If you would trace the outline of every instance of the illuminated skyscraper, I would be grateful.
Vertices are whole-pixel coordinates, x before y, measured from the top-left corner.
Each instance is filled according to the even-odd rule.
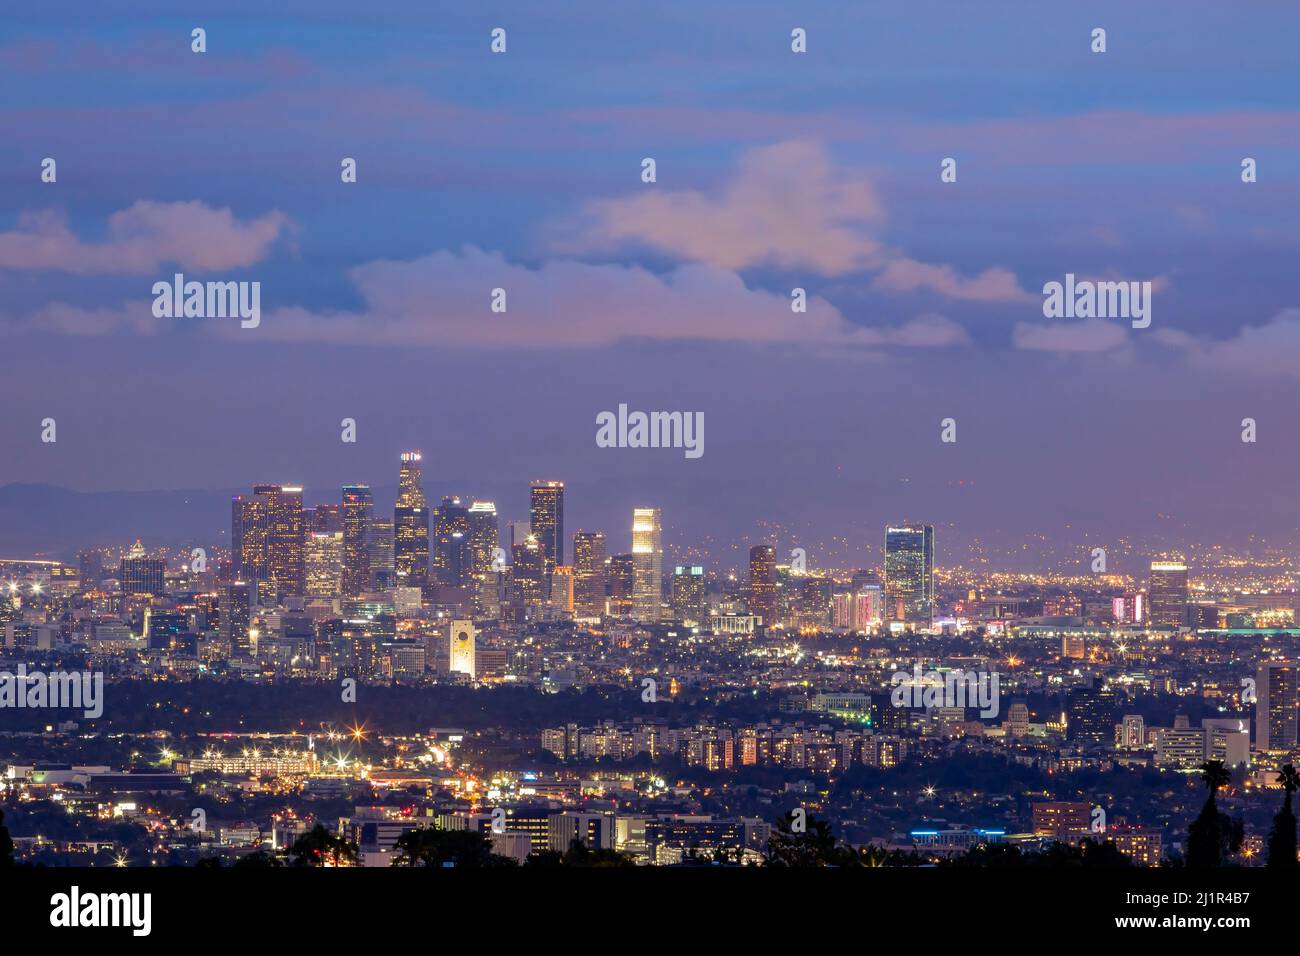
[[[534,537],[530,536],[525,542],[512,546],[512,579],[520,602],[527,608],[537,608],[549,600],[549,576],[547,572],[548,560],[544,549]]]
[[[474,679],[476,672],[475,662],[476,632],[471,620],[452,620],[449,629],[449,670],[454,673],[463,673]]]
[[[574,613],[575,578],[573,565],[556,565],[552,572],[550,590],[550,602],[552,607],[561,612]]]
[[[1256,686],[1256,749],[1260,751],[1289,751],[1297,745],[1297,709],[1300,704],[1298,692],[1298,680],[1300,668],[1295,661],[1272,660],[1259,663]]]
[[[601,616],[605,611],[605,596],[607,575],[606,566],[606,536],[600,532],[579,532],[574,534],[574,565],[575,587],[574,607],[576,616],[589,618]]]
[[[374,591],[385,590],[394,585],[395,569],[394,526],[391,520],[375,517],[371,521],[369,548],[369,555],[371,576],[370,589]]]
[[[677,617],[684,623],[698,625],[707,623],[708,613],[706,594],[706,580],[703,567],[699,565],[676,566],[673,573],[670,603]]]
[[[343,486],[342,493],[343,540],[343,595],[349,597],[355,597],[367,591],[370,586],[371,573],[369,544],[373,514],[373,500],[370,488],[366,485]]]
[[[1148,595],[1149,620],[1152,627],[1178,627],[1183,624],[1188,602],[1188,568],[1183,560],[1158,560],[1151,562]]]
[[[252,610],[256,603],[256,587],[248,582],[238,581],[221,588],[219,608],[221,640],[228,646],[232,657],[246,659],[253,656],[253,642],[250,633],[252,618]]]
[[[776,568],[776,549],[769,545],[757,545],[750,548],[749,587],[748,607],[750,615],[756,615],[762,618],[762,623],[770,629],[777,621]]]
[[[662,596],[662,544],[661,511],[657,508],[635,508],[633,514],[633,536],[632,551],[634,562],[633,616],[640,622],[658,622],[661,616]]]
[[[163,595],[165,591],[165,560],[148,557],[141,542],[137,540],[125,557],[121,560],[118,574],[120,588],[123,594],[150,595]]]
[[[399,473],[399,491],[394,510],[394,565],[397,587],[421,587],[429,582],[429,511],[422,484],[421,453],[415,451],[401,453]]]
[[[499,526],[496,508],[494,502],[474,501],[468,510],[469,544],[471,563],[470,573],[478,579],[491,571],[496,550],[499,546]]]
[[[928,626],[932,620],[934,609],[934,534],[932,525],[911,527],[888,527],[886,531],[885,554],[885,586],[888,618]]]
[[[248,582],[267,582],[276,593],[284,595],[302,595],[305,588],[304,566],[305,526],[301,487],[270,484],[254,485],[251,497],[237,496],[232,500],[232,545],[235,573]]]
[[[547,558],[548,572],[555,566],[565,563],[564,542],[564,483],[560,481],[535,481],[531,489],[530,518],[530,531],[544,550]]]
[[[308,534],[305,559],[306,593],[309,597],[332,598],[342,594],[343,559],[343,531],[325,532],[313,531]]]
[[[471,579],[473,560],[473,527],[469,509],[460,497],[444,497],[441,504],[434,512],[434,553],[433,564],[435,576],[440,583],[456,586],[467,584]]]

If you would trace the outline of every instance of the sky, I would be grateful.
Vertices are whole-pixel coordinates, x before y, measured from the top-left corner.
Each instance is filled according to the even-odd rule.
[[[1300,9],[1291,3],[819,3],[275,3],[108,2],[30,4],[0,15],[0,484],[45,483],[84,492],[238,488],[265,481],[300,482],[324,495],[346,482],[395,483],[398,452],[419,447],[433,494],[519,484],[502,515],[524,518],[530,478],[562,478],[591,492],[568,497],[570,527],[615,522],[634,505],[661,505],[671,541],[804,542],[877,550],[885,522],[934,522],[954,561],[996,541],[1009,555],[1033,538],[1067,554],[1099,540],[1252,545],[1298,541],[1300,309],[1295,270],[1300,244]],[[1045,319],[1042,286],[1065,277],[1151,282],[1151,327],[1113,319]],[[260,282],[262,321],[154,317],[152,285],[181,272],[187,279]],[[596,415],[619,407],[704,413],[706,451],[596,447]],[[491,289],[506,289],[507,312],[490,311]],[[357,442],[340,441],[342,418],[357,421]],[[957,442],[940,442],[942,419],[955,418]],[[343,158],[356,159],[357,182],[340,181]],[[807,312],[790,310],[793,288],[806,289]],[[57,420],[57,442],[41,442],[43,419]],[[807,53],[791,52],[793,29],[806,30]],[[42,182],[43,158],[57,160],[57,182]],[[191,52],[193,28],[206,30],[206,53]],[[956,182],[940,181],[943,159],[956,159]],[[1243,418],[1256,420],[1257,441],[1241,441]],[[1245,157],[1256,160],[1257,182],[1241,181]],[[1106,29],[1106,52],[1092,52],[1094,28]],[[506,52],[490,50],[496,27],[506,30]]]

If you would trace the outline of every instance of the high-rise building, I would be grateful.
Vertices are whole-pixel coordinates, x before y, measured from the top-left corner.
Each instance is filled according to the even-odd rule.
[[[148,557],[141,541],[137,540],[124,558],[120,561],[118,578],[121,592],[125,594],[146,595],[163,595],[165,591],[165,560]]]
[[[656,622],[660,621],[662,602],[662,563],[663,557],[661,519],[661,511],[657,508],[635,508],[633,514],[633,528],[632,551],[634,560],[633,615],[637,621]]]
[[[450,496],[443,498],[440,506],[434,510],[433,536],[434,540],[433,568],[436,579],[443,584],[455,586],[465,585],[470,581],[473,567],[473,526],[469,508],[460,497]]]
[[[1113,745],[1115,736],[1115,722],[1116,699],[1114,693],[1098,688],[1076,688],[1070,692],[1067,701],[1067,739],[1080,743],[1099,745]]]
[[[332,598],[342,594],[343,565],[343,531],[330,532],[313,531],[308,534],[305,559],[306,596],[319,598]]]
[[[475,501],[471,504],[467,514],[469,529],[470,569],[472,577],[479,578],[493,570],[493,564],[499,544],[499,527],[497,511],[494,502]]]
[[[887,527],[885,546],[885,584],[888,618],[928,626],[932,621],[934,610],[934,532],[932,526]]]
[[[302,595],[305,589],[304,558],[306,531],[301,487],[272,484],[254,485],[252,496],[237,496],[232,499],[232,537],[233,571],[248,582],[266,582],[279,595]]]
[[[565,563],[564,542],[564,483],[560,481],[535,481],[531,488],[530,515],[531,534],[535,537],[546,553],[548,569]]]
[[[1149,621],[1153,627],[1178,627],[1183,624],[1188,602],[1188,568],[1183,560],[1168,560],[1151,561],[1148,594]]]
[[[634,554],[612,555],[607,566],[607,577],[609,589],[609,612],[616,617],[627,617],[633,615],[635,603],[636,558]]]
[[[1260,751],[1286,751],[1295,748],[1297,741],[1297,710],[1300,703],[1298,692],[1298,679],[1300,675],[1300,663],[1284,660],[1262,661],[1258,668],[1256,684],[1256,749]]]
[[[677,617],[685,623],[698,625],[708,623],[708,609],[706,597],[706,580],[703,566],[698,565],[676,566],[673,573],[670,603]]]
[[[429,511],[422,484],[421,454],[417,451],[401,453],[399,471],[399,491],[394,510],[394,562],[396,585],[400,587],[421,587],[428,583],[429,571]]]
[[[764,626],[773,627],[777,622],[776,549],[769,545],[757,545],[750,548],[749,556],[749,584],[748,605],[749,613],[761,618]]]
[[[530,536],[524,543],[513,545],[511,570],[513,583],[520,603],[527,608],[538,608],[549,600],[549,576],[547,572],[548,560],[544,549],[534,537]]]
[[[93,550],[84,550],[78,553],[79,585],[82,592],[96,590],[103,577],[103,562],[101,552]]]
[[[364,485],[343,486],[341,507],[343,523],[343,595],[349,597],[355,597],[369,590],[371,577],[370,554],[369,546],[373,519],[373,498],[369,486]]]
[[[375,591],[386,590],[395,584],[395,555],[394,526],[392,520],[376,517],[371,521],[369,548],[369,555],[371,575],[370,590]]]
[[[561,612],[572,614],[574,610],[575,584],[574,568],[570,565],[556,565],[552,572],[550,590],[550,602],[552,607]]]
[[[221,587],[219,604],[220,626],[219,631],[221,639],[229,649],[232,658],[250,659],[254,653],[253,640],[251,634],[252,612],[256,602],[256,586],[250,582],[238,581]]]
[[[476,632],[472,622],[467,620],[452,620],[449,629],[449,668],[451,672],[467,674],[472,680],[475,676],[475,658]]]
[[[604,533],[579,531],[573,537],[575,590],[574,601],[575,616],[586,618],[599,617],[605,613],[605,604],[607,575],[606,564],[606,539]]]

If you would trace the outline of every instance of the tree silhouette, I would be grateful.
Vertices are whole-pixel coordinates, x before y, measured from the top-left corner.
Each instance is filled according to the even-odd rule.
[[[857,853],[840,849],[833,834],[830,823],[807,814],[802,832],[796,832],[793,827],[794,814],[787,814],[780,819],[769,840],[767,851],[767,865],[800,868],[834,866],[854,863],[857,859]]]
[[[0,810],[0,868],[10,867],[14,865],[13,854],[14,856],[15,847],[7,827],[4,823],[4,814]]]
[[[1300,865],[1297,859],[1296,819],[1292,809],[1292,797],[1300,782],[1300,776],[1291,764],[1285,764],[1279,772],[1279,782],[1285,792],[1283,805],[1275,816],[1268,840],[1267,855],[1267,867],[1294,868]]]
[[[407,830],[395,844],[396,853],[392,862],[392,866],[409,867],[424,866],[429,867],[452,866],[464,868],[505,867],[518,865],[514,859],[494,854],[490,839],[482,832],[466,830],[445,830],[434,827]]]
[[[356,846],[333,834],[319,823],[311,830],[297,839],[289,851],[295,866],[306,867],[353,865],[357,862],[358,852]]]
[[[1221,760],[1211,760],[1201,765],[1201,777],[1208,791],[1208,797],[1199,816],[1190,825],[1188,835],[1186,865],[1190,868],[1217,867],[1223,865],[1225,842],[1232,843],[1232,822],[1219,812],[1216,801],[1216,791],[1230,782],[1230,776]]]

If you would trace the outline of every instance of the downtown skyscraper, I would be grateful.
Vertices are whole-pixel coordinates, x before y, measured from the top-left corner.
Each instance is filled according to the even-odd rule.
[[[548,572],[556,566],[565,564],[564,541],[564,483],[560,481],[536,481],[531,485],[530,504],[530,531],[544,551],[547,559]]]
[[[606,562],[607,556],[606,536],[600,532],[578,532],[574,534],[574,571],[575,589],[574,602],[575,612],[579,617],[595,618],[605,614],[607,574]]]
[[[371,581],[370,542],[373,519],[373,497],[369,485],[349,485],[342,488],[343,546],[343,595],[349,597],[355,597],[369,590]]]
[[[430,559],[429,540],[429,511],[422,484],[421,454],[416,450],[400,455],[399,489],[394,511],[394,566],[397,587],[422,587],[428,583]]]
[[[661,513],[659,508],[635,508],[633,514],[632,556],[634,569],[633,592],[633,615],[636,620],[644,622],[658,622],[661,616],[662,600],[662,565],[663,559]]]
[[[749,554],[749,614],[761,617],[763,625],[771,628],[777,621],[777,590],[776,551],[774,547],[769,545],[758,545],[751,547]]]
[[[305,564],[306,530],[301,487],[271,484],[254,485],[251,497],[237,496],[232,500],[232,548],[236,573],[247,581],[269,582],[279,595],[301,595],[305,593]]]
[[[929,626],[933,618],[935,594],[934,583],[934,529],[931,525],[917,526],[887,527],[886,531],[885,552],[885,571],[886,615],[888,619]]]

